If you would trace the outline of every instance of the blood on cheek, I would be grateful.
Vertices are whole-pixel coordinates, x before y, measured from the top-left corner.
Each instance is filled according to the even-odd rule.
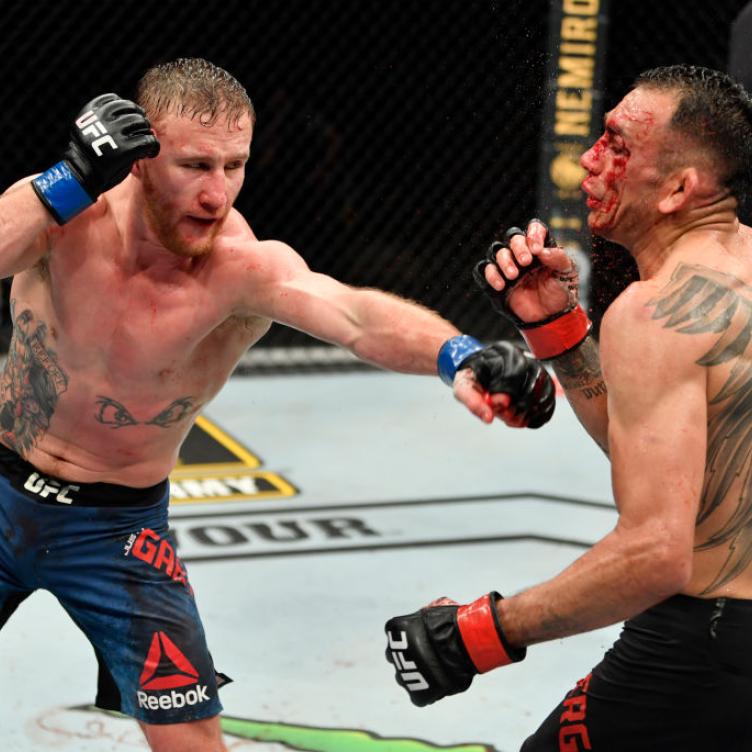
[[[629,156],[624,154],[618,154],[613,156],[609,165],[603,172],[601,176],[603,183],[603,196],[599,208],[602,219],[594,221],[594,228],[602,228],[608,223],[611,218],[611,213],[618,203],[620,195],[620,182],[625,175]],[[602,152],[606,147],[601,147]]]
[[[625,175],[628,160],[628,156],[615,156],[609,168],[603,173],[603,178],[607,202],[614,202],[618,193],[618,188],[617,183]]]

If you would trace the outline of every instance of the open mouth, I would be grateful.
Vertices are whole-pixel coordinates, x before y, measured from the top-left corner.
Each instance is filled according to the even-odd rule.
[[[218,224],[220,220],[217,218],[211,218],[191,216],[186,216],[184,219],[184,227],[190,232],[192,232],[202,236],[208,232],[212,232]]]

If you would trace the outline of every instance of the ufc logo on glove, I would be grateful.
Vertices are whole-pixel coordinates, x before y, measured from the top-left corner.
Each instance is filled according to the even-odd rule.
[[[388,647],[391,652],[392,662],[397,669],[403,685],[410,692],[425,690],[430,686],[421,673],[417,671],[417,667],[416,663],[405,658],[403,651],[408,649],[407,635],[404,631],[400,632],[400,636],[399,641],[395,640],[391,632],[387,631],[388,643]]]
[[[117,144],[97,116],[92,110],[88,110],[79,117],[75,122],[76,126],[81,130],[83,134],[92,138],[91,147],[96,154],[101,157],[102,153],[101,147],[106,144],[112,149],[118,149]]]
[[[408,691],[411,702],[420,707],[433,703],[447,696],[463,692],[470,686],[474,676],[523,659],[526,653],[525,647],[512,647],[507,641],[498,618],[495,606],[501,596],[494,591],[466,605],[455,604],[444,598],[439,601],[449,601],[452,605],[430,605],[411,614],[394,617],[388,620],[385,626],[387,638],[386,660],[396,668],[395,681]]]

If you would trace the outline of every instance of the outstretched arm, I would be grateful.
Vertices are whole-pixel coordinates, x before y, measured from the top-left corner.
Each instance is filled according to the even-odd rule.
[[[543,425],[553,412],[554,394],[550,378],[536,361],[528,361],[511,345],[491,351],[469,337],[461,337],[456,327],[435,312],[419,304],[379,290],[352,287],[310,270],[300,256],[282,242],[266,241],[257,244],[251,274],[245,275],[241,306],[245,312],[263,316],[306,332],[319,339],[347,348],[363,360],[390,370],[419,374],[440,374],[445,382],[453,386],[455,395],[471,412],[486,422],[491,422],[495,415],[511,425]],[[481,350],[486,354],[483,359],[475,357]]]
[[[363,360],[390,370],[419,374],[437,374],[437,355],[443,342],[460,333],[455,326],[424,306],[375,289],[350,287],[328,276],[311,271],[300,256],[284,244],[274,241],[266,241],[261,244],[264,250],[263,269],[258,269],[267,280],[261,285],[253,283],[253,296],[247,304],[269,318],[307,333],[319,339],[346,348]]]

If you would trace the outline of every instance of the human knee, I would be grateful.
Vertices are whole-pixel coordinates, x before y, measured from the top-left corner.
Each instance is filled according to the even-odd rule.
[[[143,723],[140,724],[152,752],[199,752],[228,752],[222,737],[219,716],[213,718],[181,723],[159,725]]]

